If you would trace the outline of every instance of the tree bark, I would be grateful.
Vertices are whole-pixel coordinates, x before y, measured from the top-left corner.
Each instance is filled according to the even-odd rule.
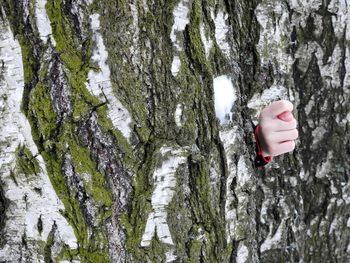
[[[350,15],[350,2],[337,0],[314,1],[238,0],[102,1],[82,0],[0,0],[0,255],[0,262],[350,262],[350,255],[349,108],[350,36],[347,25]],[[252,124],[257,124],[259,111],[271,102],[280,99],[292,100],[300,137],[293,153],[277,157],[264,168],[254,168],[255,146]],[[215,80],[223,76],[233,84],[234,99],[230,112],[221,121],[217,118],[214,105]]]

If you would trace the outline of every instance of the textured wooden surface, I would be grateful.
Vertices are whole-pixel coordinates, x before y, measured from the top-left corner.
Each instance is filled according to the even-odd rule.
[[[350,262],[349,102],[350,36],[347,24],[350,19],[350,1],[244,0],[231,1],[199,0],[152,1],[148,0],[119,1],[0,0],[0,262],[327,262]],[[295,152],[275,158],[266,168],[253,168],[254,152],[252,122],[256,123],[259,111],[266,105],[278,99],[288,99],[293,103],[300,136]],[[223,79],[232,81],[232,108],[225,118],[216,119],[214,85]]]

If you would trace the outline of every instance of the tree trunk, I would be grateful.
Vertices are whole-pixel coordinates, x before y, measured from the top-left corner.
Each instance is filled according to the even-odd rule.
[[[350,2],[337,0],[315,1],[237,0],[100,1],[84,0],[0,0],[0,234],[0,262],[350,262],[349,108],[350,36],[347,25],[350,21]],[[287,99],[293,102],[300,138],[293,153],[274,158],[273,162],[262,168],[254,168],[255,144],[251,125],[257,123],[259,111],[271,102],[279,99]],[[233,86],[234,100],[229,114],[219,120],[214,108],[215,79],[224,76]]]

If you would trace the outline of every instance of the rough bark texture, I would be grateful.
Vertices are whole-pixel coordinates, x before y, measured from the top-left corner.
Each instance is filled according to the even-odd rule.
[[[239,0],[231,1],[209,0],[135,0],[131,1],[51,0],[0,0],[0,262],[350,262],[350,194],[349,139],[350,33],[347,25],[350,21],[350,2],[338,0],[314,1]],[[261,169],[254,168],[254,139],[252,133],[252,122],[256,123],[259,111],[270,102],[284,98],[292,101],[299,126],[300,139],[294,152],[275,158],[272,163]],[[232,82],[236,98],[225,120],[220,122],[215,115],[213,80],[223,74]]]

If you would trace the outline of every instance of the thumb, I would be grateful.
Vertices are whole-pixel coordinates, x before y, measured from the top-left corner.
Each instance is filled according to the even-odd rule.
[[[288,122],[292,120],[293,120],[293,116],[290,111],[285,111],[283,112],[277,116],[277,118],[283,121]]]

